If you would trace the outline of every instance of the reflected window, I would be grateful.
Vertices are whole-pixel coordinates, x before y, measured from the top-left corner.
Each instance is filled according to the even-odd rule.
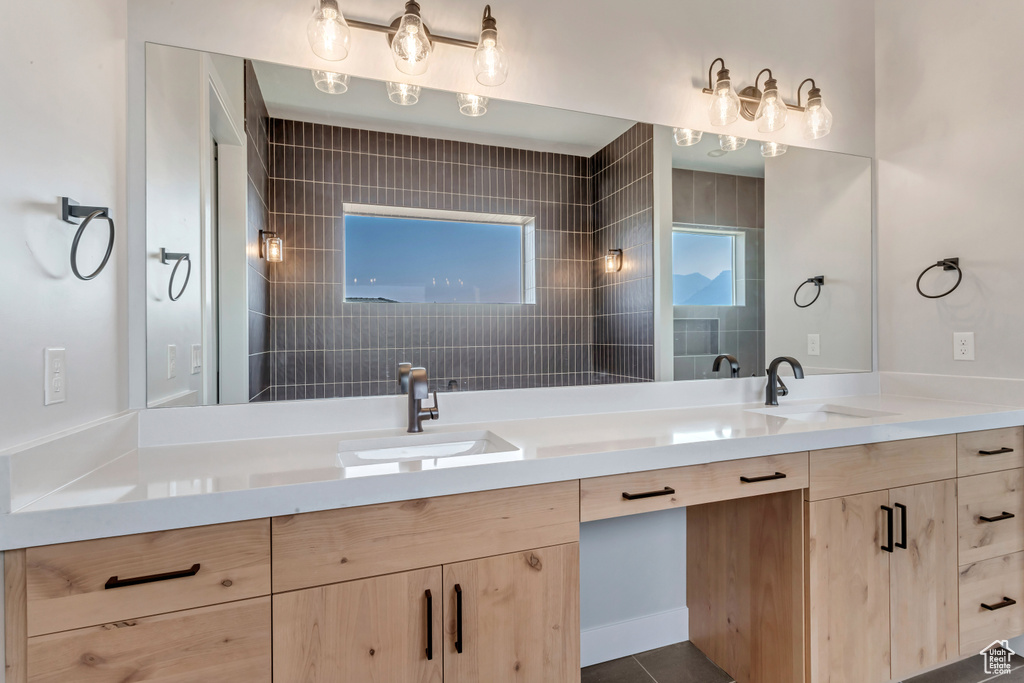
[[[344,227],[345,299],[350,302],[436,303],[533,303],[533,222],[483,222],[478,214],[472,214],[473,220],[450,219],[453,212],[424,212],[422,216],[368,215],[346,212]]]
[[[744,237],[742,232],[682,227],[676,226],[673,231],[672,242],[673,306],[732,306],[743,304],[739,300],[737,282],[742,277]]]

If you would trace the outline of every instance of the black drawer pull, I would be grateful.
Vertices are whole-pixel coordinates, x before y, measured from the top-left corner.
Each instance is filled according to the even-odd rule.
[[[990,455],[995,455],[1009,453],[1014,452],[1013,448],[1004,447],[997,450],[988,451],[984,450],[978,450],[979,455],[985,456]]]
[[[1015,605],[1016,601],[1008,597],[1004,596],[1002,602],[993,605],[989,605],[984,603],[981,604],[981,607],[987,610],[992,611]]]
[[[881,546],[881,550],[891,553],[894,551],[894,538],[893,540],[894,523],[893,508],[884,505],[880,508],[887,513],[887,543]]]
[[[110,589],[143,584],[189,577],[194,576],[200,571],[200,564],[196,563],[190,569],[165,573],[119,580],[117,576],[113,576],[109,578],[105,585],[105,589]]]
[[[432,660],[433,652],[432,643],[433,645],[432,620],[432,596],[431,592],[428,588],[425,592],[426,604],[426,622],[427,626],[426,631],[426,638],[427,642],[426,651],[426,656],[427,660]]]
[[[463,611],[462,590],[460,584],[455,584],[454,588],[456,596],[456,638],[455,643],[456,652],[460,654],[463,652]]]
[[[670,487],[665,487],[663,490],[633,494],[625,492],[621,493],[624,500],[632,500],[641,499],[674,494],[675,490]]]
[[[901,511],[901,536],[902,540],[894,543],[896,548],[907,549],[907,509],[905,505],[897,503],[893,506]]]
[[[1014,518],[1015,514],[1004,511],[1002,514],[993,517],[979,516],[979,520],[982,522],[991,523]]]
[[[769,475],[758,477],[751,477],[741,476],[740,479],[741,483],[755,483],[786,478],[786,473],[777,472],[773,475]]]

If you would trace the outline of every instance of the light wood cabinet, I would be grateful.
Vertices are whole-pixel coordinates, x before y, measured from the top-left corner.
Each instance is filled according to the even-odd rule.
[[[579,626],[579,547],[577,542],[448,565],[444,567],[445,614],[444,683],[572,683],[580,681]]]
[[[1016,553],[965,565],[960,568],[960,590],[959,594],[961,618],[960,651],[962,655],[976,654],[996,640],[1008,639],[1024,632],[1024,553]]]
[[[1014,469],[961,478],[959,482],[959,508],[960,564],[962,565],[1024,550],[1024,469]]]
[[[1013,427],[1009,428],[957,434],[958,476],[962,477],[997,471],[1024,467],[1024,427]]]
[[[814,501],[928,482],[955,478],[957,473],[956,436],[950,435],[861,445],[810,452],[810,479],[808,499]]]

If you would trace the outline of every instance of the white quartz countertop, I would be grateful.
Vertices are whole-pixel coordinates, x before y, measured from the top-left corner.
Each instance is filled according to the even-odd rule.
[[[876,395],[814,401],[787,401],[778,410],[755,404],[598,414],[476,424],[423,423],[427,435],[488,431],[515,447],[512,452],[452,460],[432,459],[419,464],[376,463],[346,468],[340,464],[339,442],[366,438],[399,437],[414,445],[420,437],[400,430],[296,436],[137,448],[124,453],[111,452],[111,459],[85,475],[29,500],[18,496],[20,481],[13,473],[7,487],[9,513],[0,517],[0,550],[377,503],[664,468],[767,455],[1024,425],[1024,410],[1010,407]],[[794,406],[805,404],[808,411],[825,404],[884,413],[867,417],[796,415]]]

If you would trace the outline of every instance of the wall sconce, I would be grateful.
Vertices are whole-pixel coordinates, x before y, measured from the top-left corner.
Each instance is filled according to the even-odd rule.
[[[486,114],[489,101],[490,100],[486,97],[465,93],[459,93],[457,97],[460,113],[470,117],[478,117]]]
[[[386,85],[388,94],[390,101],[396,104],[404,106],[411,106],[417,104],[421,93],[421,86],[392,82],[388,81]]]
[[[683,147],[695,145],[701,141],[703,133],[702,131],[686,128],[673,128],[673,134],[675,145]]]
[[[396,68],[403,73],[410,75],[420,75],[426,72],[428,59],[433,48],[429,33],[423,24],[420,14],[420,6],[416,0],[408,0],[405,6],[405,10],[395,35],[390,39],[392,55]]]
[[[276,232],[259,230],[259,256],[271,263],[279,263],[283,261],[283,240],[277,236]]]
[[[508,56],[499,42],[496,21],[491,14],[491,7],[487,5],[484,11],[480,39],[474,57],[474,71],[477,81],[483,85],[496,86],[505,82],[509,68]]]
[[[349,27],[340,11],[337,0],[320,0],[317,8],[307,26],[307,36],[314,54],[323,59],[330,61],[339,61],[344,59],[348,56],[351,37]]]
[[[609,249],[605,257],[605,273],[613,273],[621,271],[622,267],[623,250],[619,249]]]
[[[818,139],[830,133],[833,119],[831,112],[823,104],[821,92],[812,79],[805,79],[798,88],[798,101],[796,105],[787,103],[780,96],[777,82],[770,69],[762,69],[757,75],[754,85],[743,88],[737,95],[732,88],[729,71],[722,58],[716,58],[712,63],[708,73],[708,86],[701,91],[713,96],[709,109],[709,118],[712,125],[723,126],[732,123],[740,116],[749,121],[756,121],[760,132],[767,133],[781,130],[786,124],[789,110],[803,112],[803,136],[809,140]],[[811,83],[806,108],[801,101],[801,91],[806,83]],[[763,93],[758,87],[760,76],[768,74]],[[717,62],[722,65],[713,81],[711,76]]]
[[[349,75],[320,70],[311,70],[314,83],[317,89],[328,94],[343,94],[348,90],[350,79]]]

